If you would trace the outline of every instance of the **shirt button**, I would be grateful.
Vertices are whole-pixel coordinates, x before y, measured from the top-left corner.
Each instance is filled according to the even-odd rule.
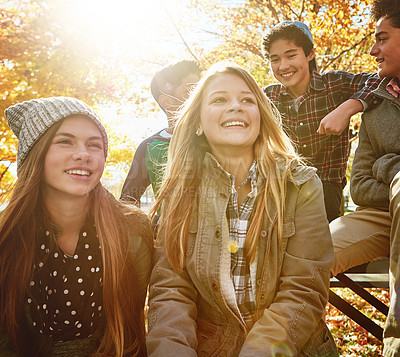
[[[260,234],[262,238],[264,238],[268,235],[267,234],[266,230],[262,230]]]
[[[218,291],[218,284],[215,282],[212,283],[212,288],[214,291]]]
[[[266,295],[262,293],[260,296],[261,300],[264,300],[265,296]]]
[[[215,233],[215,237],[218,238],[220,238],[221,235],[220,230],[217,229]]]
[[[305,125],[301,122],[298,124],[301,126]]]
[[[258,279],[256,283],[258,287],[259,285],[260,287],[261,281],[261,279]]]
[[[307,147],[307,145],[305,144],[303,144],[303,147]]]

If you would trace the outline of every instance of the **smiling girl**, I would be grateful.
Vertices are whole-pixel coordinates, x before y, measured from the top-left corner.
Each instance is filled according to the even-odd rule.
[[[156,356],[337,356],[335,345],[323,319],[324,311],[328,296],[329,270],[333,257],[332,244],[324,208],[321,182],[315,174],[315,169],[304,166],[280,126],[280,118],[252,76],[240,67],[221,63],[210,68],[187,101],[179,117],[169,151],[168,172],[153,212],[162,204],[162,214],[158,231],[155,266],[152,273],[150,287],[149,332],[147,343],[149,355]]]
[[[5,113],[10,127],[19,140],[17,158],[18,178],[8,205],[0,218],[0,356],[88,356],[97,352],[96,356],[146,356],[143,309],[152,260],[152,236],[148,218],[139,210],[125,207],[103,188],[100,182],[108,150],[108,141],[105,129],[96,113],[83,102],[73,98],[53,97],[22,102],[7,109]]]

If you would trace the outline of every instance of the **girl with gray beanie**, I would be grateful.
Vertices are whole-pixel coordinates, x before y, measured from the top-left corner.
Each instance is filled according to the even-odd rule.
[[[153,245],[151,227],[145,214],[138,209],[122,206],[100,183],[107,155],[108,143],[106,131],[99,117],[88,105],[77,99],[65,97],[52,97],[22,102],[6,109],[5,114],[9,125],[18,139],[17,169],[18,177],[8,205],[1,215],[0,226],[0,356],[145,356],[144,304],[151,267]]]

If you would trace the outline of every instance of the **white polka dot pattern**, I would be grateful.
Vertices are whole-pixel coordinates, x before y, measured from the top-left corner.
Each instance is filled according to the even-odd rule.
[[[30,292],[26,300],[30,309],[32,325],[38,332],[52,337],[56,341],[65,341],[87,337],[92,334],[104,318],[102,311],[102,265],[101,250],[95,230],[93,225],[85,225],[81,232],[75,252],[72,256],[65,255],[54,242],[55,236],[48,230],[43,234],[43,238],[38,247],[38,254],[39,260],[35,262],[34,278],[29,282]]]

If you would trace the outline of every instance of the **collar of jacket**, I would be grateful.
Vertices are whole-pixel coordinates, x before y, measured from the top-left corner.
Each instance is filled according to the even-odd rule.
[[[389,83],[392,78],[393,77],[385,77],[380,83],[377,88],[373,91],[373,94],[378,97],[381,98],[388,100],[400,108],[400,104],[399,100],[389,93],[386,88],[387,84]]]
[[[288,164],[290,165],[290,171],[289,180],[293,182],[297,186],[302,184],[309,180],[316,173],[317,169],[313,167],[306,166],[298,163],[298,161],[294,160],[289,163],[286,162],[286,160],[280,157],[277,157],[276,162],[276,174],[281,177],[284,173]],[[215,184],[223,186],[232,183],[229,175],[220,164],[217,160],[211,153],[207,152],[204,159],[203,166],[203,173],[207,173],[207,176],[216,178]]]

